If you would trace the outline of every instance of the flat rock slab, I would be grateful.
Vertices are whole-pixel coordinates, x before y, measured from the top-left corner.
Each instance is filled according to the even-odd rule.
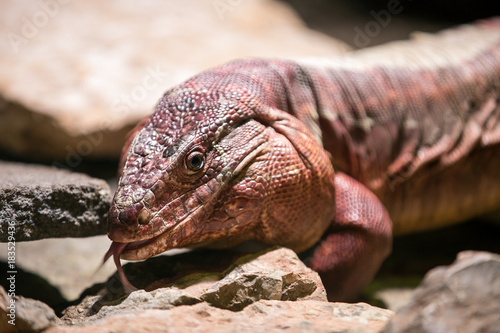
[[[409,303],[396,312],[396,314],[384,331],[388,333],[405,332],[500,332],[500,255],[486,252],[466,251],[460,253],[454,263],[447,267],[438,267],[429,272],[420,286],[415,291]]]
[[[82,174],[45,166],[5,162],[0,162],[0,242],[15,241],[27,241],[48,238],[73,237],[84,237],[102,234],[106,233],[106,218],[111,200],[110,188],[105,181]]]
[[[117,2],[48,0],[22,2],[12,1],[2,2],[0,34],[6,38],[0,38],[0,148],[17,155],[46,160],[56,159],[70,167],[78,163],[78,157],[95,158],[116,158],[121,150],[128,125],[134,124],[151,111],[166,89],[207,68],[241,57],[274,57],[333,56],[347,51],[348,46],[327,36],[309,29],[286,4],[272,0],[246,1],[219,1],[191,0],[179,2],[156,0],[146,2],[124,1]]]
[[[331,303],[319,301],[290,301],[262,300],[245,307],[242,311],[236,312],[217,308],[205,303],[199,303],[192,306],[182,306],[167,310],[141,310],[114,316],[105,319],[92,325],[77,327],[57,326],[47,329],[46,333],[121,332],[282,332],[379,332],[386,324],[392,315],[392,311],[378,308],[362,303],[355,304],[337,303]]]

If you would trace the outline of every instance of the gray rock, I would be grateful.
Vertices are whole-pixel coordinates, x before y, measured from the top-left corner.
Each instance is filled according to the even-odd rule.
[[[438,267],[429,272],[422,283],[415,292],[410,302],[399,310],[383,332],[431,332],[435,333],[472,332],[500,332],[500,255],[484,252],[467,251],[459,253],[455,262],[447,267]]]
[[[19,296],[10,297],[4,288],[0,285],[0,331],[5,333],[10,332],[40,332],[47,328],[61,323],[60,319],[55,314],[53,310],[43,302]]]
[[[195,298],[181,290],[171,289],[159,289],[151,292],[147,292],[143,290],[139,290],[132,293],[127,297],[124,297],[112,303],[106,304],[100,302],[100,296],[87,296],[78,306],[73,306],[65,310],[64,319],[65,323],[69,325],[87,323],[93,323],[102,319],[113,315],[134,312],[141,310],[152,309],[169,309],[181,305],[192,305],[200,302],[200,300]]]
[[[106,218],[111,199],[110,189],[105,181],[93,178],[86,175],[44,166],[4,162],[0,162],[0,173],[2,177],[0,181],[0,242],[15,241],[24,241],[60,237],[84,237],[106,233]]]

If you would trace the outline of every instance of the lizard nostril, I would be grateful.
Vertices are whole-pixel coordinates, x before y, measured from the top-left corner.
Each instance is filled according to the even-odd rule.
[[[148,223],[151,215],[148,209],[146,208],[143,208],[139,214],[137,219],[139,224],[144,225]]]

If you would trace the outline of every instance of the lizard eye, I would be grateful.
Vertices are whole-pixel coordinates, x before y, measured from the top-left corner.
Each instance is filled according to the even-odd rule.
[[[195,172],[200,170],[203,168],[205,161],[205,157],[203,152],[196,150],[188,154],[186,161],[186,167],[191,171]]]

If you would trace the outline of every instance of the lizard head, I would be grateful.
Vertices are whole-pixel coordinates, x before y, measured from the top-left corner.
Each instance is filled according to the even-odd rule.
[[[166,93],[151,116],[137,127],[122,155],[122,172],[108,217],[108,237],[115,242],[107,255],[130,260],[141,260],[176,247],[207,245],[228,246],[250,239],[304,249],[317,240],[328,224],[333,212],[333,171],[327,155],[311,134],[301,123],[269,102],[269,95],[251,75],[234,79],[229,84],[221,82],[226,75],[213,74],[197,77]],[[319,220],[323,225],[315,229],[311,226]],[[310,165],[321,165],[320,169],[313,169]],[[320,188],[318,181],[329,184]],[[294,234],[294,239],[282,235]],[[330,207],[322,209],[328,202]]]
[[[229,101],[226,96],[212,95],[204,90],[192,89],[180,89],[166,94],[155,112],[145,123],[140,125],[128,148],[124,153],[123,169],[108,218],[108,235],[114,242],[127,243],[120,257],[128,259],[143,259],[162,252],[170,248],[196,244],[215,237],[220,232],[220,237],[227,236],[245,227],[251,219],[252,212],[247,204],[261,195],[262,185],[257,186],[258,176],[249,185],[248,179],[253,176],[250,165],[266,151],[268,136],[265,126],[255,121],[236,119],[245,107]],[[238,227],[230,231],[236,223],[238,219]],[[245,210],[245,218],[239,214]]]

